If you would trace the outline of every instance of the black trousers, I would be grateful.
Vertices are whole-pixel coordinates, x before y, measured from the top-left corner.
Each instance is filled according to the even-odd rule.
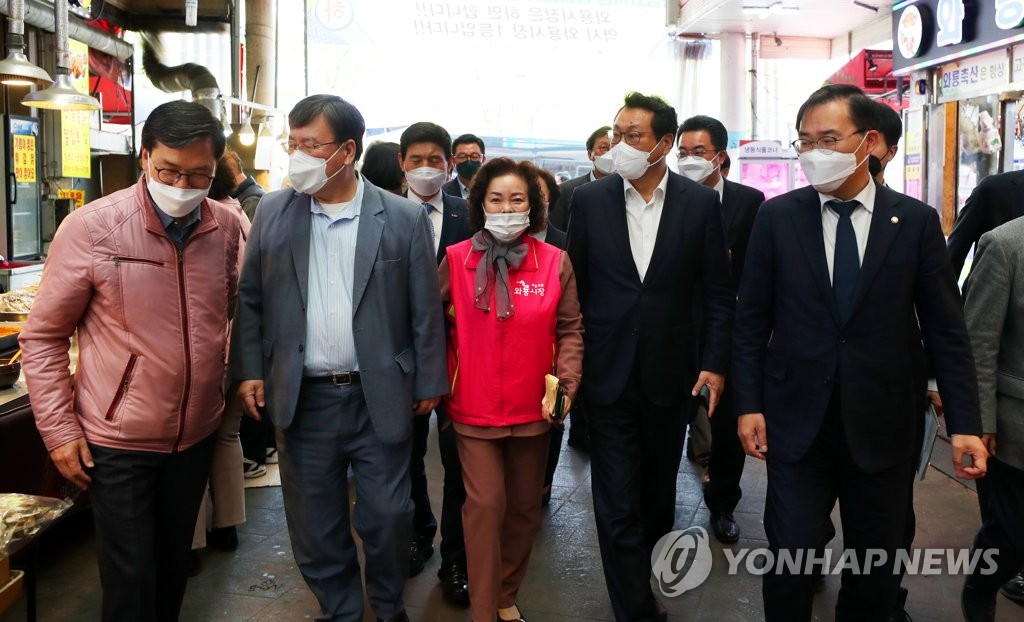
[[[639,373],[634,369],[623,393],[615,403],[607,405],[587,404],[587,410],[591,445],[592,485],[596,522],[606,583],[617,622],[653,621],[658,619],[650,583],[652,550],[657,541],[674,526],[677,475],[682,454],[685,426],[689,416],[679,404],[668,406],[655,404],[646,398]]]
[[[214,435],[181,452],[168,454],[113,449],[89,444],[95,466],[88,471],[92,479],[89,489],[95,523],[101,584],[103,589],[102,618],[104,622],[122,622],[177,621],[186,587],[192,538],[201,500],[205,490],[214,448]]]
[[[462,478],[462,469],[456,444],[456,437],[454,427],[447,424],[447,417],[440,408],[436,412],[438,431],[438,445],[444,472],[444,477],[440,527],[441,535],[440,548],[442,567],[455,563],[465,568],[466,558],[462,518],[462,507],[467,497]],[[412,488],[412,500],[415,508],[413,522],[413,537],[432,540],[438,529],[438,523],[432,511],[427,486],[427,479],[424,460],[426,454],[431,416],[414,417],[410,473]]]
[[[740,484],[746,457],[737,433],[737,416],[733,404],[732,391],[728,382],[714,414],[710,419],[712,435],[709,468],[710,481],[704,490],[704,500],[712,514],[733,512],[742,495]]]
[[[993,574],[981,574],[985,564],[978,564],[972,577],[972,583],[994,594],[1004,583],[1015,576],[1024,566],[1024,534],[1021,529],[1024,524],[1024,472],[993,457],[988,460],[988,472],[984,478],[977,480],[978,498],[984,520],[974,542],[974,550],[999,549],[995,557],[997,568]]]
[[[767,458],[768,480],[764,522],[770,549],[778,560],[780,550],[786,549],[794,556],[798,550],[819,550],[832,526],[830,515],[837,499],[840,505],[844,544],[863,563],[866,549],[881,549],[887,551],[887,562],[868,573],[857,575],[844,570],[835,616],[838,622],[887,620],[897,601],[901,575],[892,573],[896,550],[904,546],[907,535],[908,506],[912,496],[912,476],[916,458],[911,447],[907,449],[906,458],[895,466],[877,473],[865,473],[855,464],[847,446],[837,399],[833,397],[822,429],[806,455],[800,461],[789,463]],[[813,573],[791,574],[788,567],[779,572],[773,571],[763,575],[763,595],[766,622],[802,622],[812,620]]]

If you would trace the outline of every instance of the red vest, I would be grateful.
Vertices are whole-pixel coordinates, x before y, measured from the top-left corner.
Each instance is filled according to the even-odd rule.
[[[486,312],[474,307],[474,276],[484,253],[472,250],[471,239],[448,247],[447,252],[450,274],[450,303],[446,311],[451,324],[448,342],[448,365],[451,393],[446,399],[448,412],[454,421],[468,425],[502,427],[542,420],[541,405],[545,390],[544,376],[553,372],[556,356],[555,334],[557,310],[561,295],[560,272],[561,250],[527,236],[528,252],[520,267],[509,271],[511,301],[515,311],[506,321],[497,320],[493,292],[490,302],[491,310]]]

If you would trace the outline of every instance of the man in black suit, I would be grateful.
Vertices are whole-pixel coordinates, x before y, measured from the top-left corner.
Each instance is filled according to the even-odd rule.
[[[401,135],[398,161],[405,174],[410,198],[421,204],[427,212],[433,236],[437,263],[441,262],[447,247],[471,237],[465,201],[461,198],[443,194],[440,189],[450,172],[451,144],[450,134],[442,127],[431,122],[418,122],[409,126]],[[438,573],[444,596],[450,601],[461,604],[468,603],[468,584],[461,509],[466,496],[453,428],[445,423],[443,407],[436,407],[439,449],[444,469],[444,482],[441,521],[441,567]],[[415,508],[413,523],[413,539],[410,550],[410,577],[419,574],[433,553],[433,540],[438,526],[430,506],[424,461],[427,445],[430,415],[414,418],[411,467],[412,497]]]
[[[680,126],[677,140],[679,173],[716,191],[722,203],[721,213],[725,225],[734,285],[738,285],[742,273],[749,237],[757,211],[765,198],[762,192],[754,188],[726,180],[720,173],[728,142],[728,131],[721,122],[708,116],[698,115],[688,119]],[[710,419],[712,442],[708,466],[710,479],[704,490],[705,501],[711,513],[712,530],[719,541],[729,543],[738,541],[740,530],[732,514],[742,495],[740,485],[745,455],[736,433],[736,414],[733,410],[731,383],[727,384],[718,408],[718,416]],[[706,416],[698,412],[697,417]]]
[[[894,552],[904,544],[910,479],[917,460],[926,357],[943,393],[957,476],[976,479],[985,473],[987,453],[982,443],[976,378],[958,293],[946,256],[937,212],[927,205],[872,182],[866,160],[878,141],[873,101],[832,84],[816,91],[800,108],[796,120],[800,138],[793,142],[812,187],[798,189],[765,202],[755,219],[741,284],[733,342],[733,382],[740,438],[748,455],[767,460],[768,482],[764,522],[771,551],[808,552],[822,545],[834,502],[839,500],[845,541],[863,569],[867,549],[884,549],[888,558],[864,575],[844,571],[837,605],[836,620],[887,620],[895,605],[900,576],[893,573]],[[763,576],[763,595],[767,622],[811,620],[813,571],[796,574],[779,567]],[[970,467],[964,464],[965,454],[974,458]]]
[[[458,197],[465,200],[469,194],[469,185],[472,178],[486,160],[484,140],[472,134],[462,134],[452,142],[450,165],[457,173],[456,177],[443,185],[442,190],[446,195]]]
[[[567,232],[569,223],[570,209],[570,201],[575,189],[584,184],[603,178],[612,172],[611,158],[607,155],[612,146],[608,134],[612,128],[608,126],[603,126],[593,132],[586,141],[587,157],[594,164],[590,173],[563,182],[559,187],[560,193],[557,201],[549,212],[549,221],[557,228]]]
[[[983,234],[1009,221],[1024,215],[1024,171],[1012,171],[984,178],[971,194],[958,215],[954,228],[947,242],[947,248],[955,276],[959,277],[969,252]]]
[[[650,588],[651,554],[656,541],[673,528],[677,476],[687,415],[683,409],[706,383],[710,388],[712,413],[722,392],[729,355],[729,338],[735,302],[717,193],[668,170],[664,158],[673,148],[677,124],[675,110],[659,98],[630,93],[616,116],[612,133],[612,153],[618,173],[577,188],[572,198],[568,250],[575,272],[585,327],[584,374],[581,387],[588,406],[592,455],[592,482],[596,520],[606,584],[617,621],[663,621],[665,617]],[[701,325],[694,321],[691,299],[701,295]]]

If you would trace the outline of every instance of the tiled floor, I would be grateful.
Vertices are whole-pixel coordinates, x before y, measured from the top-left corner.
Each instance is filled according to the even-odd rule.
[[[278,622],[312,620],[319,607],[296,571],[289,544],[279,488],[259,488],[246,490],[248,522],[239,528],[241,543],[236,553],[204,552],[202,574],[190,580],[181,619],[188,622],[211,620]],[[569,622],[613,619],[604,586],[593,516],[587,456],[566,446],[562,453],[548,516],[540,530],[519,604],[529,622]],[[40,556],[39,617],[40,622],[73,622],[98,620],[100,594],[90,521],[87,515],[71,520],[45,542]],[[750,622],[762,620],[759,579],[746,573],[730,577],[721,547],[711,538],[715,565],[707,582],[675,599],[663,598],[672,621],[715,622]],[[975,493],[932,468],[924,481],[917,484],[918,547],[968,547],[979,522]],[[911,576],[905,581],[911,593],[908,608],[915,622],[943,622],[960,620],[958,601],[960,576]],[[439,561],[436,553],[423,573],[407,583],[406,600],[412,622],[469,622],[468,610],[450,606],[442,599],[435,576]],[[744,531],[738,547],[766,546],[761,520],[765,479],[763,465],[748,458],[744,481],[744,495],[736,515]],[[707,524],[708,512],[701,499],[698,469],[684,460],[678,480],[677,527]],[[840,578],[828,577],[826,590],[817,597],[815,620],[831,620]],[[431,491],[436,506],[441,494],[441,466],[432,437],[428,457]],[[1000,598],[998,622],[1024,621],[1024,608]],[[23,603],[1,617],[2,622],[25,620]],[[364,620],[374,620],[368,609]]]

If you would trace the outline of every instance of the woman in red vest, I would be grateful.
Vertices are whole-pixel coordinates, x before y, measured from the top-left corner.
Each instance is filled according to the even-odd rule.
[[[566,253],[527,234],[545,227],[545,216],[535,169],[529,163],[500,158],[487,161],[475,175],[468,199],[469,223],[476,232],[471,239],[449,247],[438,272],[449,326],[448,359],[451,392],[445,401],[455,429],[467,496],[463,516],[473,622],[522,619],[516,602],[542,513],[541,498],[551,426],[563,424],[552,419],[553,406],[545,399],[545,374],[555,374],[566,396],[565,412],[578,387],[582,364],[582,324],[574,274]]]

